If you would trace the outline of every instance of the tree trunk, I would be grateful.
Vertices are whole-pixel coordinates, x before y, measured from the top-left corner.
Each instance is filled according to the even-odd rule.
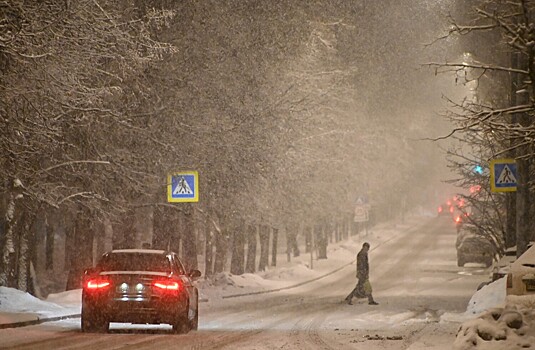
[[[245,271],[244,261],[245,255],[245,222],[243,219],[239,219],[233,233],[232,248],[231,266],[230,270],[231,274],[236,275],[242,275]]]
[[[259,229],[260,243],[260,258],[258,271],[265,271],[268,265],[269,261],[269,245],[270,231],[270,227],[266,225],[260,225]]]
[[[517,258],[527,250],[527,245],[531,236],[530,227],[530,201],[529,182],[530,178],[529,165],[529,160],[525,159],[517,159],[517,169],[518,175],[516,197],[517,195],[516,208],[516,232],[517,254]]]
[[[105,218],[103,224],[104,235],[102,252],[104,253],[110,251],[114,248],[113,245],[113,228],[111,222],[109,218]]]
[[[74,229],[73,250],[73,254],[70,255],[70,261],[68,266],[70,266],[66,289],[67,290],[78,289],[82,287],[82,279],[84,270],[92,266],[92,255],[93,239],[94,233],[88,211],[79,211],[76,216],[76,220]]]
[[[133,210],[129,210],[120,219],[120,221],[112,225],[114,235],[113,242],[114,249],[129,249],[136,248],[136,231],[137,231],[135,223],[135,214]]]
[[[21,185],[19,180],[13,179],[9,191],[4,223],[4,236],[0,243],[2,258],[0,262],[0,286],[13,287],[15,268],[15,254],[14,231],[16,223],[15,217],[16,211],[16,201],[23,196],[19,193]]]
[[[256,260],[257,238],[257,226],[250,224],[252,225],[248,225],[247,232],[247,252],[246,273],[252,273],[256,272]]]
[[[43,297],[40,286],[38,285],[37,274],[34,268],[39,265],[38,258],[38,248],[39,248],[36,231],[32,230],[30,232],[28,245],[30,250],[28,255],[30,259],[28,263],[28,284],[28,292],[37,297],[38,299]],[[55,270],[53,264],[51,270]],[[53,227],[57,227],[55,224]]]
[[[75,244],[75,230],[76,232],[75,226],[76,218],[71,215],[67,214],[67,218],[63,221],[65,234],[64,261],[64,270],[67,270],[70,265],[70,261],[72,260],[72,255],[74,254]]]
[[[183,215],[183,222],[184,222],[182,235],[183,251],[183,261],[185,265],[186,270],[190,271],[198,268],[196,238],[195,222],[193,214],[193,208],[190,203],[187,208]]]
[[[517,177],[516,206],[516,235],[517,257],[523,254],[527,249],[528,240],[531,235],[530,230],[531,223],[530,212],[530,193],[529,186],[531,182],[530,166],[530,162],[529,158],[522,158],[530,154],[530,149],[526,146],[521,146],[516,149]],[[515,90],[511,97],[516,105],[530,103],[527,94],[517,95],[516,92],[518,87],[523,86],[524,82],[524,78],[519,74],[513,74],[513,89]],[[525,59],[528,57],[516,52],[512,54],[512,64],[513,68],[529,69],[533,64]],[[524,127],[530,127],[531,123],[531,116],[525,112],[512,115],[512,124],[519,124]]]
[[[328,225],[324,223],[323,224],[319,224],[315,225],[314,234],[315,232],[315,241],[317,245],[318,252],[317,257],[319,259],[327,259],[327,247],[328,243],[327,233]]]
[[[308,226],[305,226],[304,230],[305,232],[305,243],[306,249],[305,251],[306,253],[310,253],[312,248],[312,227]]]
[[[350,235],[351,224],[352,220],[352,215],[350,214],[346,214],[344,218],[344,227],[343,238],[345,239],[349,239]]]
[[[216,232],[216,251],[214,265],[214,273],[219,273],[223,272],[226,264],[227,259],[228,243],[228,229],[225,223],[220,222],[221,226],[220,231]]]
[[[180,253],[180,231],[177,229],[181,227],[181,219],[179,213],[176,209],[168,207],[155,206],[153,210],[152,219],[153,223],[152,246],[155,249],[171,250],[177,253]]]
[[[55,227],[51,219],[47,216],[45,219],[45,232],[46,236],[45,251],[45,270],[49,271],[53,270],[54,264],[54,256],[55,234]]]
[[[271,266],[276,266],[277,264],[277,254],[278,236],[278,232],[279,230],[275,228],[273,228],[272,231],[273,231],[272,250],[272,259]]]
[[[21,224],[19,227],[18,254],[17,273],[17,289],[28,293],[29,280],[30,254],[31,252],[29,248],[29,241],[31,238],[31,219],[28,215],[24,215],[21,219]]]
[[[205,276],[208,277],[213,275],[213,245],[214,237],[212,229],[212,224],[210,216],[207,213],[205,221]]]
[[[286,225],[285,231],[286,233],[286,246],[287,262],[289,262],[291,261],[292,253],[292,248],[293,244],[292,242],[294,233],[291,231],[290,226],[291,225]]]

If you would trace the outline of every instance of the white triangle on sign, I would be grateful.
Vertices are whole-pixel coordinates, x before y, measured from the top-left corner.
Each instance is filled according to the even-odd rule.
[[[508,165],[505,165],[498,178],[496,183],[499,184],[514,184],[518,183],[516,178],[511,170]]]
[[[173,195],[184,194],[193,194],[193,192],[191,189],[191,188],[183,176],[182,176],[178,178],[177,184],[173,192]]]

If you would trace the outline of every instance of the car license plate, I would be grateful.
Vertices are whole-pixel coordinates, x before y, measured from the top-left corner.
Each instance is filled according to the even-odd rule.
[[[125,283],[121,283],[123,284],[118,285],[116,290],[120,293],[127,294],[143,294],[147,293],[149,289],[148,290],[147,286],[141,283],[131,283],[129,284]]]

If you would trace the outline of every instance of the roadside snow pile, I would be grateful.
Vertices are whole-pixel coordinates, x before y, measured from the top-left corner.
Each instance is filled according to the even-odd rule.
[[[466,322],[462,324],[458,332],[454,345],[454,350],[469,350],[473,349],[496,350],[518,350],[522,349],[535,348],[535,309],[520,309],[515,306],[508,306],[505,308],[496,308],[488,311],[477,318]]]
[[[300,280],[318,277],[319,273],[316,271],[311,269],[303,264],[298,263],[296,266],[288,268],[283,268],[263,273],[261,275],[264,279],[278,281],[284,280],[285,281],[300,281]]]
[[[267,280],[256,274],[247,273],[242,275],[233,275],[226,272],[216,274],[211,280],[204,280],[199,282],[199,289],[204,289],[212,287],[216,287],[221,290],[244,289],[251,289],[255,290],[260,289],[267,289],[275,287],[280,287],[280,283],[275,283],[272,281]]]
[[[0,287],[0,312],[6,312],[17,313],[26,312],[44,314],[52,313],[65,310],[63,307],[54,303],[43,301],[25,292],[16,289],[4,287]]]
[[[70,307],[76,307],[80,308],[82,296],[82,289],[75,289],[77,290],[72,290],[53,294],[49,294],[45,301],[50,302],[63,306]]]
[[[458,331],[454,346],[454,350],[470,350],[474,349],[495,350],[509,350],[535,348],[535,310],[533,304],[527,305],[524,297],[506,297],[506,278],[504,277],[482,288],[472,296],[464,316],[471,316],[478,315],[477,319],[472,319],[463,323]]]
[[[505,305],[506,295],[506,279],[507,278],[503,277],[485,286],[478,291],[474,294],[469,302],[465,315],[470,315],[471,316],[480,314],[492,308],[498,307],[502,307]]]

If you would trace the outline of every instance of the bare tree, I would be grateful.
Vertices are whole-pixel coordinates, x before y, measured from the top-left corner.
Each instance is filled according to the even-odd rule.
[[[497,39],[499,50],[486,51],[493,54],[483,54],[482,58],[489,61],[483,61],[472,55],[464,55],[460,61],[444,63],[434,62],[430,64],[440,73],[451,73],[464,84],[474,87],[463,101],[452,103],[455,109],[449,116],[456,123],[456,127],[447,137],[458,134],[468,135],[467,143],[477,146],[482,143],[474,143],[482,140],[486,141],[487,151],[479,161],[485,162],[498,157],[511,157],[517,159],[518,179],[515,208],[509,206],[508,211],[516,214],[516,243],[518,247],[517,254],[522,254],[526,249],[528,241],[533,239],[532,203],[530,199],[533,193],[531,182],[533,176],[532,161],[534,153],[532,138],[535,130],[533,122],[534,108],[534,79],[535,75],[534,50],[532,46],[534,5],[528,1],[520,0],[516,1],[476,1],[472,16],[464,24],[452,18],[449,35],[473,36],[481,38],[480,33],[492,32]],[[511,86],[511,89],[494,89],[494,94],[489,94],[493,82],[506,86]],[[480,45],[475,40],[467,43],[476,47]],[[510,53],[509,57],[498,54],[500,51]],[[503,238],[510,242],[509,234],[505,233]],[[505,202],[505,198],[500,198],[500,202]],[[513,204],[510,200],[506,203]]]

